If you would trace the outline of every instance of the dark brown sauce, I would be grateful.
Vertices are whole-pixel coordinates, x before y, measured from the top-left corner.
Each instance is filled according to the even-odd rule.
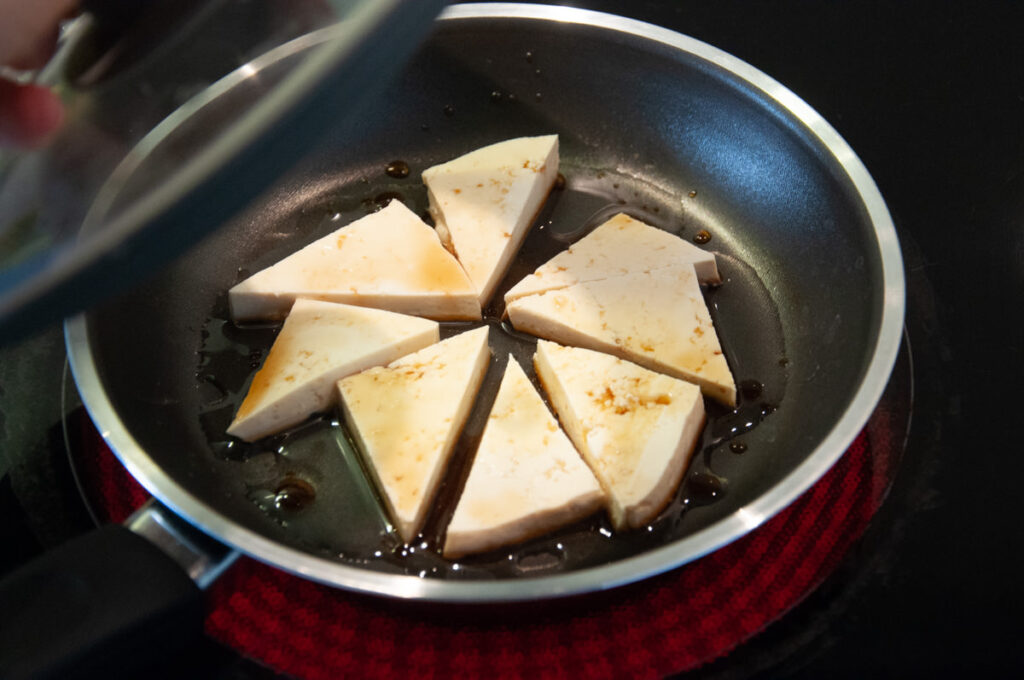
[[[456,111],[454,106],[450,104],[443,106],[443,112],[445,116],[450,117],[454,116]]]
[[[726,491],[726,480],[708,472],[693,472],[687,479],[684,485],[684,491],[690,505],[699,507],[710,504],[721,499]]]
[[[764,387],[761,383],[755,380],[746,379],[739,382],[737,386],[739,394],[742,400],[747,401],[753,401],[761,397]]]
[[[747,450],[747,446],[744,442],[740,441],[733,441],[729,443],[729,448],[732,453],[739,454],[745,453]]]
[[[711,241],[712,237],[710,233],[706,230],[702,229],[696,233],[693,237],[693,241],[698,244],[706,244]]]
[[[405,161],[399,160],[393,160],[385,167],[385,173],[390,177],[398,179],[403,179],[409,176],[410,172],[410,167]]]

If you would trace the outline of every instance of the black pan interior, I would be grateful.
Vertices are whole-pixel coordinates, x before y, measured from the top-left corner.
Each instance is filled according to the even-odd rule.
[[[317,152],[247,211],[141,287],[89,313],[89,331],[102,381],[129,431],[173,479],[218,512],[261,534],[312,553],[372,569],[449,578],[509,577],[582,568],[636,554],[709,526],[769,490],[805,459],[845,410],[869,362],[880,320],[881,278],[878,249],[863,205],[836,160],[778,104],[707,61],[643,39],[592,27],[525,20],[472,20],[444,23],[361,124],[328,130]],[[511,550],[463,560],[456,569],[434,552],[447,503],[455,496],[508,351],[531,373],[532,344],[492,322],[493,366],[422,544],[409,551],[389,532],[342,428],[330,413],[290,434],[252,446],[226,442],[222,432],[275,333],[275,327],[235,328],[227,319],[226,290],[238,280],[395,197],[425,215],[426,195],[418,173],[434,164],[503,138],[558,132],[566,186],[554,192],[496,299],[505,288],[619,209],[686,238],[707,230],[726,282],[707,296],[735,376],[743,388],[737,414],[716,409],[679,497],[647,530],[615,536],[602,515]],[[384,169],[398,159],[413,170],[405,180],[389,176]]]

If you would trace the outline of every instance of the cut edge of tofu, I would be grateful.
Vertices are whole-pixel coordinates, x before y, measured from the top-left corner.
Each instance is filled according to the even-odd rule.
[[[314,413],[325,411],[333,406],[336,395],[335,384],[341,378],[377,365],[382,365],[435,343],[439,342],[439,326],[437,322],[383,310],[378,310],[312,300],[299,300],[296,304],[329,305],[344,313],[344,308],[356,309],[361,313],[372,312],[383,320],[389,317],[401,317],[418,322],[419,329],[411,332],[405,337],[390,344],[348,359],[346,363],[324,370],[320,375],[298,384],[274,400],[255,404],[245,409],[252,396],[252,387],[266,366],[286,329],[291,316],[285,322],[261,367],[254,375],[246,394],[226,432],[247,442],[252,442],[299,424]],[[240,419],[238,414],[244,412]]]
[[[554,367],[549,355],[552,351],[568,350],[574,353],[595,354],[605,354],[578,347],[565,347],[551,341],[539,340],[534,359],[536,372],[564,429],[595,475],[605,492],[607,500],[606,507],[614,529],[620,531],[638,528],[652,521],[671,501],[680,484],[698,443],[706,419],[702,395],[694,384],[660,373],[656,373],[634,363],[609,355],[605,355],[640,371],[646,372],[690,388],[693,401],[677,434],[674,425],[665,418],[667,411],[658,418],[652,432],[641,433],[646,437],[642,451],[635,459],[640,462],[653,458],[666,460],[655,483],[649,484],[649,475],[633,475],[627,485],[612,483],[603,472],[597,457],[591,448],[581,417],[578,413],[564,381]],[[628,501],[626,497],[637,495],[636,485],[641,485],[642,497]],[[676,443],[666,446],[665,439],[674,439]],[[595,388],[599,387],[601,380],[595,378]],[[665,455],[671,445],[671,454]]]
[[[604,498],[603,490],[599,485],[597,490],[572,500],[561,506],[534,512],[503,524],[485,529],[447,532],[443,550],[443,558],[454,560],[470,555],[483,553],[524,542],[536,537],[544,535],[588,516],[603,508]]]
[[[674,267],[684,264],[692,264],[700,284],[714,286],[722,283],[715,253],[698,248],[681,237],[620,212],[599,225],[567,248],[554,256],[518,282],[503,296],[506,307],[514,300],[524,297],[567,287],[574,284],[601,280],[630,273],[639,273]],[[571,271],[570,255],[581,246],[588,247],[594,239],[602,237],[605,231],[609,231],[615,228],[617,221],[627,219],[631,229],[650,230],[658,232],[658,238],[678,240],[680,249],[693,255],[694,259],[682,259],[677,262],[657,266],[619,271],[608,274],[580,277],[576,274],[572,274],[575,278],[570,282],[541,282],[546,269],[553,266],[560,267],[561,271]]]
[[[468,489],[463,488],[446,531],[442,554],[447,559],[456,559],[472,554],[487,552],[504,546],[513,545],[547,533],[594,513],[603,507],[605,502],[605,493],[593,473],[563,431],[517,361],[510,355],[498,394],[491,408],[491,412],[502,403],[502,391],[510,388],[513,381],[524,380],[555,427],[553,434],[562,436],[593,482],[593,488],[557,506],[533,511],[497,525],[459,530],[452,527]],[[467,487],[473,477],[473,470],[479,450],[487,441],[487,427],[485,427],[466,482]]]
[[[656,357],[644,355],[586,333],[566,322],[548,315],[541,315],[527,306],[530,300],[576,287],[584,287],[596,283],[604,283],[619,278],[666,272],[671,268],[663,268],[658,270],[623,275],[596,281],[590,281],[552,291],[525,296],[514,300],[506,309],[513,327],[517,330],[566,345],[574,346],[609,354],[640,365],[645,368],[696,384],[700,387],[703,394],[730,407],[736,407],[736,390],[735,379],[728,365],[728,358],[721,354],[731,382],[729,386],[724,386],[688,370],[666,363]],[[706,309],[702,294],[700,299]],[[717,331],[712,322],[712,328],[717,335]]]
[[[445,247],[438,232],[412,212],[402,201],[393,200],[381,210],[353,221],[319,238],[233,285],[227,293],[231,318],[237,322],[260,321],[279,321],[286,318],[295,299],[303,298],[380,309],[442,321],[455,320],[478,320],[482,318],[477,290],[461,263]],[[302,257],[302,253],[336,240],[347,230],[368,219],[381,219],[385,217],[420,226],[438,238],[439,254],[451,258],[449,265],[453,271],[457,270],[464,277],[465,289],[455,293],[447,292],[411,290],[399,293],[360,292],[355,285],[346,290],[309,289],[299,286],[270,290],[259,287],[266,273],[297,257]],[[398,211],[398,216],[389,217]]]
[[[295,289],[270,293],[240,290],[229,301],[232,319],[237,322],[279,321],[286,318],[293,303],[298,299],[309,299],[387,311],[439,321],[478,321],[482,319],[482,313],[476,292],[454,295],[445,293],[365,294],[340,291],[328,292]]]
[[[356,448],[364,462],[364,466],[384,503],[397,532],[405,544],[409,545],[422,529],[432,501],[445,474],[453,451],[459,439],[474,405],[490,362],[491,352],[488,341],[489,327],[483,326],[446,339],[423,349],[428,349],[463,336],[475,333],[481,335],[482,339],[473,358],[470,379],[453,416],[441,451],[436,454],[436,459],[429,478],[423,486],[421,500],[413,517],[409,519],[401,516],[397,510],[393,499],[382,482],[377,464],[369,453],[369,448],[345,397],[345,382],[356,376],[349,376],[336,382],[336,386],[339,393],[343,417],[355,440]],[[405,365],[406,361],[422,350],[418,350],[389,363],[385,368],[392,369]]]
[[[499,260],[492,270],[487,280],[481,283],[474,280],[461,255],[449,228],[443,208],[430,185],[431,177],[441,168],[472,154],[500,144],[516,141],[525,137],[504,140],[473,150],[454,159],[428,168],[422,173],[421,178],[428,191],[429,213],[435,222],[435,230],[442,244],[463,266],[478,291],[478,301],[481,308],[485,307],[493,297],[496,290],[505,277],[512,260],[518,252],[549,198],[557,179],[560,165],[558,134],[527,137],[531,139],[554,138],[554,142],[544,162],[544,174],[549,176],[545,179],[546,187],[527,220],[517,227],[505,247]]]

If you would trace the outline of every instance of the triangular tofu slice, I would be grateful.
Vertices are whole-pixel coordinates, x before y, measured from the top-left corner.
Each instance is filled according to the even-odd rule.
[[[703,399],[698,386],[641,367],[610,355],[580,348],[571,348],[540,340],[534,358],[536,371],[564,428],[606,491],[610,518],[616,531],[646,526],[666,506],[679,485],[701,433],[705,418]]]
[[[488,327],[482,327],[450,338],[390,363],[387,367],[377,367],[343,379],[338,383],[343,413],[399,533],[407,545],[420,532],[452,450],[467,418],[489,364]]]
[[[545,293],[523,297],[513,301],[507,308],[510,320],[516,329],[563,344],[583,347],[609,353],[657,371],[697,383],[705,395],[734,407],[736,392],[734,380],[722,350],[692,266],[685,266],[627,275],[577,284]]]
[[[556,180],[559,162],[557,135],[513,139],[490,145],[424,171],[422,177],[428,189],[430,211],[442,241],[457,256],[479,293],[480,306],[487,305]]]
[[[442,245],[436,232],[399,201],[393,200],[382,210],[357,220],[318,240],[234,286],[228,294],[234,320],[283,319],[295,298],[308,298],[382,309],[440,320],[479,319],[481,315],[476,289],[458,262]]]
[[[587,516],[599,509],[605,497],[593,474],[561,430],[518,363],[510,358],[466,483],[447,530],[444,553],[449,558],[491,550],[542,534]]]
[[[624,274],[644,272],[672,266],[693,265],[700,283],[716,284],[721,282],[714,254],[701,249],[677,236],[620,213],[603,223],[583,238],[541,266],[531,275],[524,278],[505,294],[506,305],[514,299],[566,287],[578,283],[603,279]]]
[[[391,312],[320,301],[300,299],[296,301],[260,369],[253,378],[248,392],[226,433],[250,442],[296,425],[313,413],[324,411],[332,406],[336,397],[336,383],[339,379],[373,366],[381,365],[437,342],[439,338],[439,326],[437,322]]]

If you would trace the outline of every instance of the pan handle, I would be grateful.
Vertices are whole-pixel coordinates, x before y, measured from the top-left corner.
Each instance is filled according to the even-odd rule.
[[[134,670],[166,658],[198,641],[202,633],[204,609],[202,589],[234,560],[238,554],[204,537],[153,500],[133,515],[124,526],[106,525],[73,540],[23,566],[0,582],[0,679],[126,677]]]

